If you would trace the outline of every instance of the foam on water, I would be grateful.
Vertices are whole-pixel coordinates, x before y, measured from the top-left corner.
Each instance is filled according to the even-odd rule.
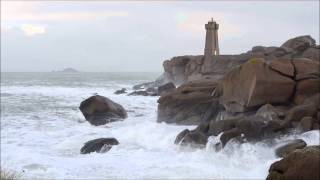
[[[156,123],[157,97],[114,95],[113,92],[120,87],[131,87],[137,80],[131,82],[110,86],[106,77],[105,83],[101,80],[95,85],[91,84],[71,86],[39,81],[32,85],[28,84],[10,83],[1,84],[1,167],[21,173],[23,178],[38,179],[66,178],[73,179],[110,179],[139,178],[154,179],[173,178],[177,179],[214,178],[247,178],[262,179],[266,177],[270,164],[278,159],[274,154],[275,146],[270,146],[262,142],[254,144],[247,143],[241,144],[230,142],[222,151],[218,152],[211,148],[214,138],[209,142],[206,149],[181,149],[173,143],[177,134],[186,128],[192,129],[196,126],[178,126],[161,123]],[[103,126],[92,126],[86,122],[78,108],[81,101],[94,93],[106,96],[124,106],[128,111],[128,118],[123,121],[111,123]],[[116,137],[120,143],[105,154],[92,153],[84,155],[80,153],[80,149],[86,141],[102,137]],[[300,135],[288,135],[276,140],[280,141],[297,138],[302,138],[309,145],[319,144],[319,131],[311,131]]]

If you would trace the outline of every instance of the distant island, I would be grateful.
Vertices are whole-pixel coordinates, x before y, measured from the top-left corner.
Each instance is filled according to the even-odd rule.
[[[65,69],[58,71],[51,71],[53,72],[57,72],[70,73],[76,73],[81,72],[73,68],[65,68]]]

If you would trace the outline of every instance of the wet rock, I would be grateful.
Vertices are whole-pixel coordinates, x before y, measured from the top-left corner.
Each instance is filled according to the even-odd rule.
[[[117,145],[119,144],[118,140],[114,138],[98,138],[100,139],[96,139],[86,142],[82,148],[81,147],[80,153],[82,154],[86,154],[94,152],[100,153],[104,153],[108,151],[113,147],[111,146]]]
[[[96,95],[87,99],[82,102],[81,103],[79,108],[87,121],[91,124],[94,125],[103,125],[107,123],[124,119],[128,116],[126,111],[121,105],[114,102],[108,98],[103,96],[97,95]]]
[[[144,91],[135,91],[133,92],[128,94],[128,96],[157,96],[157,94],[155,93]]]
[[[167,83],[163,85],[158,87],[158,93],[161,97],[162,96],[171,92],[175,90],[176,89],[175,85],[171,82],[169,83]]]
[[[236,127],[236,123],[240,120],[240,118],[236,118],[234,119],[230,119],[215,121],[210,121],[209,125],[208,134],[211,135],[217,136],[221,133],[225,131],[230,130]]]
[[[275,154],[279,157],[284,157],[290,153],[297,149],[302,149],[307,146],[306,142],[301,139],[294,139],[296,140],[292,140],[287,142],[283,145],[282,145],[275,150]]]
[[[147,82],[135,85],[132,87],[134,91],[135,90],[146,89],[150,87],[155,87],[155,82],[151,81],[153,82]]]
[[[186,135],[187,134],[191,132],[187,129],[186,129],[184,130],[177,135],[175,140],[174,143],[175,144],[177,144],[178,145]]]
[[[150,87],[146,89],[146,92],[153,94],[157,94],[158,92],[156,88],[154,87]]]
[[[206,144],[208,140],[208,136],[207,136],[203,133],[197,130],[190,131],[187,129],[183,130],[185,131],[180,132],[177,136],[175,140],[175,144],[179,144],[182,146],[189,146],[195,148],[201,148],[205,147]]]
[[[204,134],[200,132],[196,131],[191,131],[185,135],[181,142],[181,145],[184,146],[188,145],[194,147],[205,147],[206,143],[207,143],[208,137]]]
[[[279,161],[276,162],[271,165],[267,179],[268,180],[320,180],[320,175],[319,171],[320,167],[320,145],[317,146],[308,146],[303,149],[297,150],[290,153],[285,157]]]
[[[123,89],[117,90],[113,93],[115,94],[122,94],[126,93],[126,88],[121,88]]]

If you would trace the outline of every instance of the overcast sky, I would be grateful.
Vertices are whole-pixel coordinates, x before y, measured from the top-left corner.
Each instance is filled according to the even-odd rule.
[[[221,54],[234,54],[248,51],[254,45],[279,46],[286,40],[293,37],[303,35],[311,35],[319,43],[319,1],[296,2],[274,1],[261,2],[257,1],[244,1],[240,2],[224,1],[210,1],[199,2],[195,1],[179,2],[149,2],[145,1],[137,2],[106,2],[99,1],[95,2],[83,1],[44,1],[15,2],[1,1],[1,71],[45,71],[60,70],[67,67],[72,67],[82,71],[110,71],[114,72],[125,71],[162,71],[162,62],[174,56],[185,55],[198,55],[203,53],[205,34],[204,24],[212,17],[220,24],[219,35],[220,50]]]

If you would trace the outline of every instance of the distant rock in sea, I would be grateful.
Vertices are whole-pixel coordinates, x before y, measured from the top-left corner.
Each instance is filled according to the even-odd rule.
[[[76,73],[81,72],[73,68],[64,68],[66,69],[55,71],[51,71],[53,72],[57,72],[70,73]]]

